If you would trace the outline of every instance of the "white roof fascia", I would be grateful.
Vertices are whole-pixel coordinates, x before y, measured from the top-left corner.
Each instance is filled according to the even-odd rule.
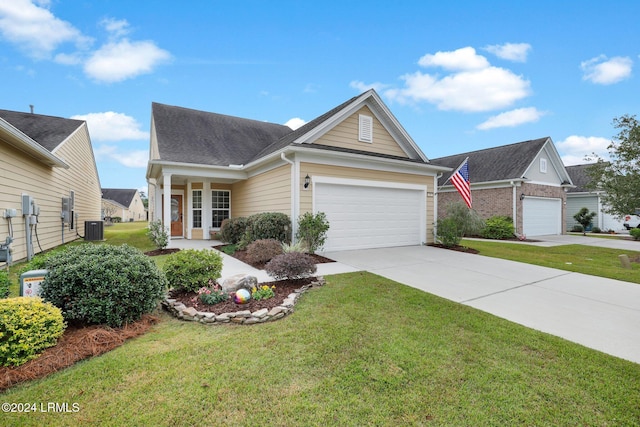
[[[0,130],[5,131],[11,138],[6,140],[6,142],[18,149],[52,167],[61,167],[67,169],[71,167],[62,160],[50,152],[28,136],[0,117]]]

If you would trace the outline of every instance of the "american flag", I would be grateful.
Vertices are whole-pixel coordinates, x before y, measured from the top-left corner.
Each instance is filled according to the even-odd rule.
[[[460,194],[465,202],[469,208],[471,208],[472,202],[471,192],[470,187],[469,175],[468,158],[466,158],[459,168],[454,172],[450,178],[450,180],[454,186]]]

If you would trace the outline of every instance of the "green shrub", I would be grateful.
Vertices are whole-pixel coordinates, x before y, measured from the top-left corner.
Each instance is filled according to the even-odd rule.
[[[513,221],[510,217],[504,216],[493,216],[485,221],[485,227],[482,229],[481,234],[482,237],[490,239],[506,239],[510,238],[514,236],[514,232]]]
[[[125,245],[118,246],[106,245],[84,244],[69,247],[48,257],[45,264],[48,273],[41,286],[41,295],[45,301],[50,302],[61,309],[66,320],[87,324],[105,324],[115,328],[139,320],[143,314],[153,311],[162,297],[166,286],[166,279],[151,259],[135,248]]]
[[[189,292],[196,292],[202,287],[210,286],[214,282],[220,277],[222,268],[222,257],[219,253],[209,250],[201,250],[189,249],[179,251],[168,256],[163,267],[169,286],[177,290],[181,290]]]
[[[153,242],[154,246],[158,249],[162,249],[166,248],[169,242],[169,236],[165,228],[160,220],[150,222],[149,229],[147,233],[147,237]]]
[[[600,228],[596,226],[594,226],[593,228],[592,226],[591,232],[594,233],[600,233],[602,232]]]
[[[56,344],[59,337],[63,334],[65,326],[61,310],[49,303],[43,302],[39,297],[19,297],[0,300],[0,366],[19,366],[32,359],[36,358],[43,350]]]
[[[278,280],[287,279],[298,279],[312,276],[317,270],[317,268],[312,257],[306,254],[294,252],[282,254],[277,256],[267,263],[264,270],[271,276]]]
[[[274,239],[261,239],[253,242],[247,246],[247,257],[250,263],[264,263],[283,253],[282,243]]]
[[[9,295],[9,290],[10,284],[9,277],[7,272],[3,270],[0,270],[0,299],[5,298]]]
[[[587,228],[592,225],[592,221],[596,214],[595,212],[589,212],[589,208],[583,207],[573,217],[583,228],[583,235]]]
[[[635,240],[640,240],[640,228],[634,228],[629,230],[630,234],[633,238]]]
[[[437,238],[443,246],[448,247],[453,247],[458,246],[463,236],[463,231],[456,219],[447,217],[437,220],[437,231],[436,229]]]
[[[580,225],[574,225],[571,229],[570,231],[573,232],[583,232],[584,230],[582,226]]]
[[[224,219],[221,225],[220,237],[223,242],[231,244],[236,244],[240,242],[245,233],[247,226],[247,218],[243,217],[236,218]]]
[[[198,290],[198,298],[205,304],[210,305],[214,305],[228,300],[230,296],[217,285],[213,287],[203,287]]]
[[[298,218],[298,228],[296,234],[296,238],[304,242],[311,254],[315,253],[315,251],[321,249],[326,241],[327,233],[330,226],[325,213],[321,212],[316,213],[315,215],[309,212],[306,212]]]
[[[266,239],[274,239],[283,242],[287,242],[291,241],[290,233],[291,229],[291,222],[287,214],[272,212],[266,212],[253,215],[247,218],[247,231],[249,235],[249,243],[257,240]]]
[[[476,211],[470,208],[464,203],[460,202],[456,202],[448,205],[447,204],[445,217],[453,219],[455,221],[463,236],[474,236],[479,235],[485,224],[484,221]]]

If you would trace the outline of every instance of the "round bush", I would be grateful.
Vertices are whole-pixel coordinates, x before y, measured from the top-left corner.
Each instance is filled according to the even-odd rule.
[[[279,255],[283,253],[282,243],[274,239],[260,239],[262,240],[257,240],[247,246],[247,256],[249,261],[253,263],[264,263]]]
[[[179,290],[190,292],[196,292],[203,287],[209,286],[210,282],[214,282],[220,277],[222,268],[222,257],[217,252],[209,250],[199,250],[189,249],[179,251],[168,256],[163,268],[170,287]]]
[[[38,297],[19,297],[0,300],[0,366],[18,366],[38,356],[43,350],[56,344],[59,337],[63,334],[65,326],[61,310],[49,303],[44,302]]]
[[[223,242],[233,244],[237,244],[241,240],[245,233],[247,226],[247,218],[243,217],[237,217],[239,218],[224,219],[221,225],[220,237]]]
[[[481,232],[481,236],[485,238],[492,239],[506,239],[510,238],[514,236],[514,232],[513,221],[510,217],[500,216],[495,216],[486,220],[485,225]]]
[[[45,301],[50,302],[61,309],[66,320],[79,322],[83,324],[105,324],[115,328],[139,320],[143,314],[153,311],[164,294],[167,282],[164,276],[151,259],[135,248],[125,245],[120,246],[85,244],[70,247],[47,258],[45,268],[49,271],[42,284],[41,295]]]
[[[277,256],[267,263],[264,270],[271,276],[278,280],[287,279],[298,279],[312,276],[317,270],[314,260],[310,255],[297,252],[289,252]]]
[[[250,242],[263,239],[274,239],[283,242],[287,242],[291,241],[291,222],[289,218],[286,214],[274,212],[266,212],[250,216],[247,220],[247,231],[250,238]]]

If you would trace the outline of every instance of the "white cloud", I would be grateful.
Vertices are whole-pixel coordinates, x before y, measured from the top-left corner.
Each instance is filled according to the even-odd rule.
[[[367,84],[361,81],[355,80],[350,82],[349,86],[356,89],[360,92],[365,92],[371,89],[373,89],[379,92],[390,86],[389,85],[378,82]]]
[[[590,163],[584,159],[589,157],[594,153],[606,160],[609,156],[607,148],[610,144],[611,140],[601,137],[589,137],[572,135],[563,140],[556,142],[556,146],[566,166],[572,165]]]
[[[610,59],[603,55],[601,55],[581,63],[581,68],[584,72],[583,79],[596,84],[608,85],[616,83],[628,78],[631,74],[633,62],[629,57],[614,57]]]
[[[384,95],[390,99],[401,103],[418,102],[428,102],[434,104],[441,110],[451,110],[467,112],[475,112],[488,111],[507,108],[517,101],[530,95],[530,82],[507,69],[492,66],[485,57],[477,54],[474,48],[467,47],[450,52],[438,52],[432,55],[428,54],[420,59],[419,64],[423,66],[435,66],[442,67],[453,72],[442,77],[440,75],[424,73],[420,71],[402,76],[405,83],[404,88],[392,88],[385,91]]]
[[[90,37],[84,35],[70,23],[58,18],[48,9],[50,1],[10,0],[1,0],[0,5],[0,35],[26,52],[28,56],[38,59],[53,59],[58,64],[71,66],[82,65],[86,75],[97,81],[110,83],[117,82],[152,72],[156,66],[169,60],[171,56],[168,52],[160,48],[152,41],[137,41],[124,38],[130,31],[128,21],[111,18],[103,19],[99,24],[108,32],[108,41],[97,50],[91,52],[90,48],[94,40]],[[75,44],[75,52],[55,52],[67,43]]]
[[[521,108],[499,114],[491,117],[486,121],[477,126],[477,129],[482,130],[486,130],[504,127],[515,127],[527,123],[537,122],[545,113],[538,110],[534,107],[530,107],[526,108]]]
[[[101,160],[108,159],[113,160],[127,167],[134,168],[146,168],[149,158],[149,152],[146,150],[137,150],[123,151],[114,146],[106,145],[102,145],[94,151],[97,160]]]
[[[293,130],[295,130],[307,123],[303,119],[299,118],[296,117],[289,120],[284,125],[289,127]]]
[[[86,37],[70,23],[57,18],[46,8],[50,4],[46,2],[37,2],[38,4],[28,0],[8,0],[0,2],[0,32],[3,37],[15,44],[29,56],[38,59],[45,59],[50,57],[51,53],[64,43],[72,43],[79,48],[87,48],[92,41],[91,37]]]
[[[104,45],[92,55],[86,62],[84,66],[85,73],[95,80],[109,83],[122,81],[143,74],[150,73],[156,65],[168,61],[171,57],[170,53],[160,48],[150,41],[131,42],[126,39],[116,42],[108,43]]]
[[[84,115],[78,115],[70,117],[74,119],[86,121],[89,129],[90,136],[93,141],[110,141],[133,140],[145,140],[149,138],[149,133],[141,130],[141,125],[133,118],[122,113],[110,112],[102,113],[91,113]]]
[[[467,47],[454,50],[456,51],[444,52],[440,51],[434,54],[427,54],[419,59],[418,64],[424,67],[441,67],[445,69],[454,71],[461,70],[481,70],[489,67],[490,65],[486,58],[480,55],[478,55],[473,47]]]
[[[531,48],[531,45],[526,43],[506,43],[502,45],[487,45],[484,49],[502,59],[518,62],[526,62],[528,53]]]

